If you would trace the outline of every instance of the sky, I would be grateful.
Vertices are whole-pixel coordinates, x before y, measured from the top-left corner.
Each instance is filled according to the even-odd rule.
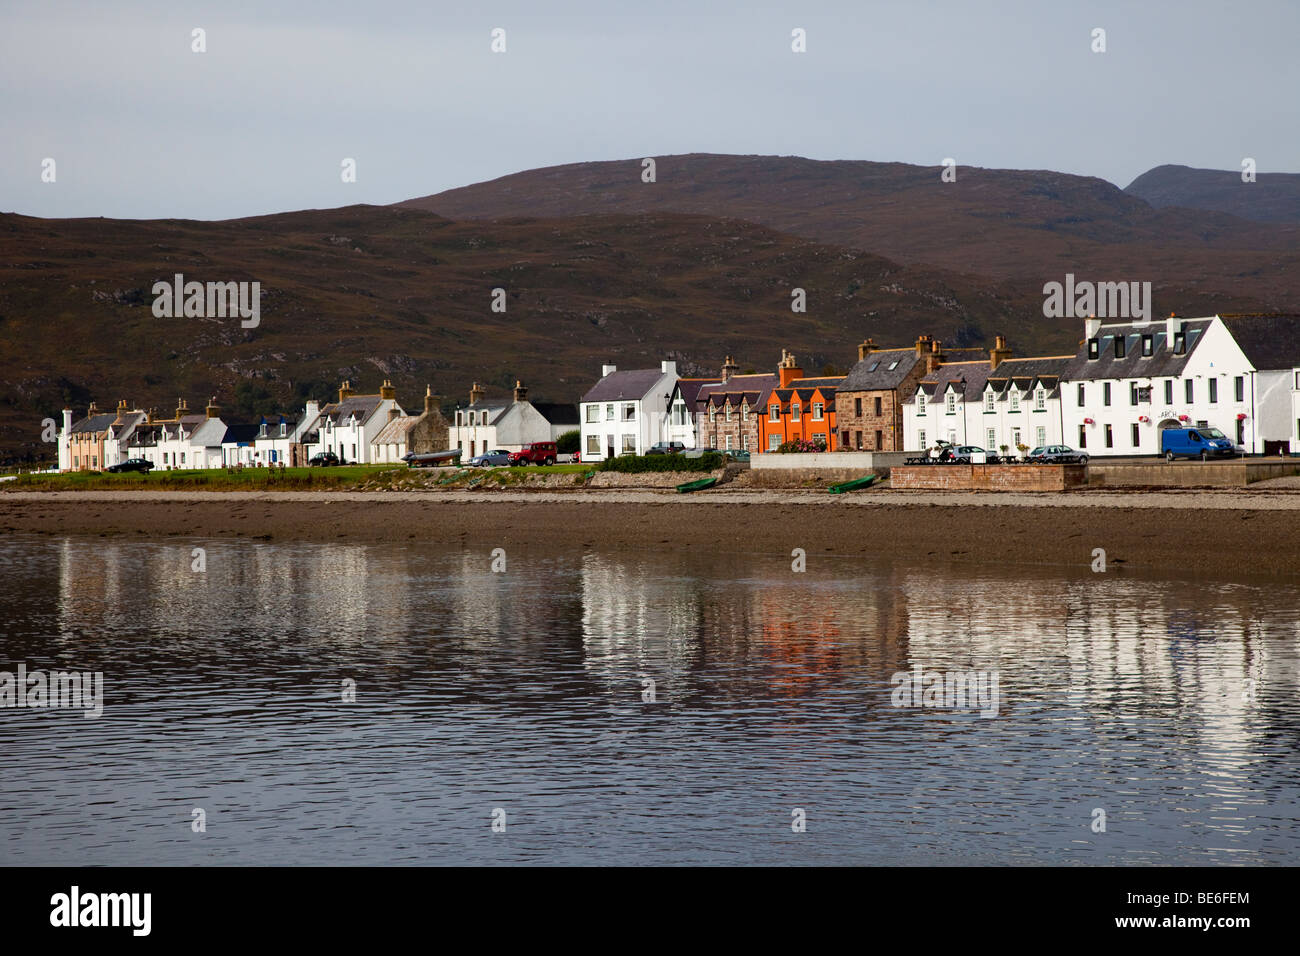
[[[226,219],[301,209],[396,202],[533,168],[578,162],[704,152],[881,161],[1064,171],[1103,178],[1122,187],[1149,168],[1166,163],[1237,171],[1249,156],[1261,172],[1300,172],[1300,60],[1292,49],[1300,29],[1300,3],[1202,0],[1136,2],[877,0],[712,3],[665,0],[518,3],[360,0],[71,3],[60,0],[0,0],[0,211],[45,217]],[[791,50],[795,29],[806,31],[806,53]],[[505,30],[505,52],[492,52],[493,29]],[[355,160],[355,182],[342,181],[345,159]],[[206,52],[193,52],[195,28],[204,30]],[[1105,52],[1093,52],[1096,28],[1105,30]]]

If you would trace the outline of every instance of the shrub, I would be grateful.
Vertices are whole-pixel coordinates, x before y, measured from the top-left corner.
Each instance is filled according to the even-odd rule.
[[[776,449],[780,453],[808,453],[825,452],[827,448],[823,444],[803,439],[795,439],[795,440],[783,443]]]
[[[723,467],[723,455],[716,452],[709,452],[697,458],[688,458],[681,454],[644,456],[627,455],[605,459],[597,466],[599,470],[627,473],[656,472],[677,472],[710,471]]]
[[[557,449],[557,453],[564,454],[572,454],[578,452],[580,445],[581,431],[575,429],[563,433],[556,438]]]

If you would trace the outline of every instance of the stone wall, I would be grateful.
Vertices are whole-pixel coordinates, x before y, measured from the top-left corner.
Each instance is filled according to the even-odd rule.
[[[1082,487],[1088,483],[1088,466],[1052,464],[1034,465],[950,465],[905,466],[893,468],[890,476],[891,486],[896,490],[1062,491]]]

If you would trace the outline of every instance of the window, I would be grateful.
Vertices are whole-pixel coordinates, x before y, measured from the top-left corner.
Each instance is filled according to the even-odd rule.
[[[1097,338],[1093,338],[1088,341],[1088,359],[1093,360],[1099,358],[1099,341]]]
[[[1239,403],[1244,401],[1244,376],[1234,376],[1234,391],[1235,401]]]
[[[1236,422],[1236,444],[1244,444],[1244,421],[1239,419]]]
[[[926,433],[923,429],[918,432],[918,448],[922,450],[928,448],[926,441]]]
[[[732,413],[733,411],[732,406],[729,401],[724,408],[724,420],[729,423],[732,419]]]
[[[862,416],[862,399],[858,396],[855,400],[855,416],[860,417]],[[1300,371],[1297,374],[1297,387],[1300,388]]]
[[[1149,334],[1144,334],[1142,337],[1142,353],[1143,357],[1150,357],[1153,353],[1153,336]]]
[[[1044,446],[1046,443],[1046,439],[1047,435],[1045,426],[1036,426],[1035,437],[1035,442],[1036,446]]]
[[[1082,382],[1077,385],[1077,407],[1083,407],[1085,403],[1085,386]]]
[[[1080,424],[1079,428],[1078,441],[1078,445],[1080,449],[1086,449],[1087,443],[1086,427]]]
[[[1035,410],[1046,410],[1046,389],[1040,386],[1035,392]]]
[[[1009,393],[1009,411],[1014,413],[1020,411],[1020,393],[1013,386]]]
[[[591,404],[586,407],[586,421],[589,423],[594,423],[599,421],[599,406],[595,404]]]
[[[1185,350],[1185,333],[1180,331],[1174,334],[1173,343],[1173,349],[1175,354],[1182,354]]]
[[[1126,336],[1122,334],[1115,336],[1114,352],[1116,359],[1123,358],[1126,356]]]
[[[605,407],[605,421],[612,421],[615,419],[614,406],[613,404],[607,404]]]
[[[1018,450],[1022,443],[1021,430],[1018,426],[1012,429],[1012,443]]]
[[[992,428],[986,429],[986,450],[993,451],[996,447],[996,430]]]
[[[1103,383],[1103,406],[1111,406],[1111,394],[1112,390],[1110,381]]]
[[[1138,387],[1136,382],[1130,382],[1130,404],[1135,407],[1138,403]]]
[[[1194,379],[1185,379],[1185,402],[1189,404],[1194,402]]]
[[[879,366],[881,362],[877,361],[871,365],[868,370],[870,372],[874,372]]]
[[[623,410],[622,421],[627,422],[631,422],[636,420],[636,407],[635,403],[625,403],[623,406]]]
[[[799,422],[801,419],[801,405],[797,402],[793,402],[791,405],[791,422]]]
[[[1112,426],[1109,424],[1105,424],[1105,448],[1113,448],[1113,441]]]
[[[622,452],[625,454],[636,452],[636,436],[631,434],[624,434],[622,437]]]
[[[750,445],[749,441],[749,437],[748,432],[742,436],[741,441],[741,446],[742,450],[749,450]]]
[[[779,404],[771,404],[769,410],[769,421],[774,422],[778,422],[780,419],[780,408]]]
[[[709,420],[710,424],[716,422],[716,406],[710,404],[709,409]]]
[[[1173,405],[1173,380],[1171,379],[1164,382],[1164,403],[1167,405]]]
[[[926,414],[926,395],[922,392],[918,392],[916,401],[917,409],[917,416],[923,416]]]
[[[1208,381],[1208,399],[1209,403],[1217,403],[1218,390],[1217,387],[1217,378],[1210,378]]]
[[[742,422],[747,422],[748,420],[749,407],[746,401],[740,407],[740,416]]]
[[[824,403],[813,403],[813,421],[820,421],[824,420]]]
[[[888,370],[891,371],[895,370],[899,366],[899,361],[895,360],[888,366]]]
[[[1138,424],[1135,423],[1131,425],[1131,443],[1136,450],[1140,445],[1140,429]]]
[[[883,442],[882,430],[875,430],[875,439],[874,450],[882,450]]]
[[[777,434],[769,435],[769,451],[775,451],[780,447],[781,441],[780,435]]]
[[[995,410],[995,394],[991,389],[984,392],[984,411],[987,413],[993,413]]]
[[[724,439],[724,450],[732,450],[733,446],[733,437],[731,434],[727,434]]]
[[[596,434],[587,435],[587,446],[586,451],[588,455],[600,456],[600,436]]]
[[[945,394],[945,409],[946,413],[951,415],[956,413],[956,394],[950,391]]]
[[[857,450],[862,450],[863,446],[862,433],[859,429],[855,433],[855,446]]]
[[[874,398],[874,414],[878,417],[882,415],[882,398],[878,396]]]

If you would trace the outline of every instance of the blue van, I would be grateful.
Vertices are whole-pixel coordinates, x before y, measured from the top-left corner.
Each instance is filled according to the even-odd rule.
[[[1235,453],[1234,446],[1219,429],[1211,427],[1203,428],[1169,428],[1161,431],[1161,451],[1168,462],[1172,462],[1176,457],[1199,458],[1203,461],[1217,457],[1232,457]]]

